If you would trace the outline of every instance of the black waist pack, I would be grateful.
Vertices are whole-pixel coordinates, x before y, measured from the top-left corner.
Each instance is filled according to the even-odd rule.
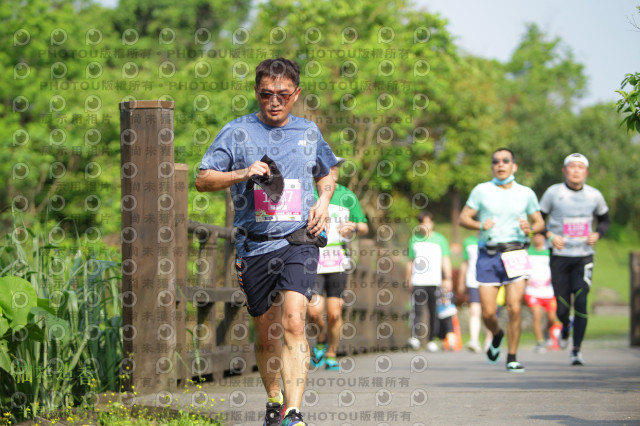
[[[273,241],[282,239],[286,239],[291,245],[308,245],[306,244],[314,245],[321,248],[326,246],[328,241],[325,231],[322,231],[320,235],[315,236],[310,233],[306,227],[305,227],[283,237],[273,237],[264,235],[249,233],[244,234],[246,237],[244,241],[244,247],[247,252],[249,252],[248,240],[259,242]]]
[[[326,233],[324,230],[317,236],[310,233],[308,229],[304,227],[290,234],[285,237],[288,242],[293,245],[304,245],[309,244],[314,245],[320,248],[327,246],[327,238]]]
[[[491,256],[492,256],[498,253],[506,252],[524,249],[528,248],[529,244],[527,243],[518,242],[496,243],[489,242],[486,243],[485,251]]]

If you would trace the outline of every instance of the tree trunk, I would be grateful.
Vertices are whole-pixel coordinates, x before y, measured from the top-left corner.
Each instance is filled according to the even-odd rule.
[[[452,226],[451,231],[451,244],[460,245],[459,218],[461,209],[460,194],[457,190],[451,188],[450,192],[451,206],[451,222]]]

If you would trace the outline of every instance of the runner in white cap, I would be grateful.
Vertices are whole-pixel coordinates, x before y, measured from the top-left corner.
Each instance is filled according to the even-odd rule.
[[[559,344],[562,349],[568,347],[571,321],[570,316],[573,295],[574,324],[573,339],[573,348],[570,357],[571,365],[585,365],[581,352],[581,345],[587,325],[587,297],[591,284],[593,265],[594,244],[606,233],[610,223],[607,204],[599,190],[585,184],[588,173],[589,161],[583,154],[575,153],[565,158],[562,170],[565,177],[564,183],[554,184],[545,191],[540,203],[541,211],[545,219],[549,216],[545,235],[552,245],[551,262],[552,283],[557,300],[557,315],[563,325]],[[595,230],[591,227],[595,216],[598,222]]]

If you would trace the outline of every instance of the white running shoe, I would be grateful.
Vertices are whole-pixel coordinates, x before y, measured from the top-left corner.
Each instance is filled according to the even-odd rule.
[[[584,360],[582,356],[581,352],[577,351],[579,352],[572,351],[570,357],[571,365],[576,366],[584,366]]]
[[[419,350],[421,345],[419,339],[416,338],[416,337],[412,337],[408,339],[408,344],[411,349],[415,350]]]
[[[566,349],[569,345],[570,333],[570,329],[564,329],[564,327],[561,331],[560,337],[558,340],[558,344],[561,350],[562,349]]]
[[[543,343],[539,343],[535,346],[534,351],[536,353],[541,354],[546,353],[546,345],[543,341]]]
[[[478,353],[483,352],[482,348],[479,343],[480,342],[474,341],[469,341],[466,346],[468,350],[473,351],[471,352]]]
[[[515,361],[507,363],[506,368],[508,372],[517,373],[524,373],[525,371],[525,367],[517,361]]]
[[[434,341],[429,341],[426,347],[428,352],[437,352],[439,351],[439,347],[438,346]]]

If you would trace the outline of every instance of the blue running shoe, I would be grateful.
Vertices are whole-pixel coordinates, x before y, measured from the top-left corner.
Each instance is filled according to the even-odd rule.
[[[504,337],[504,333],[501,329],[498,336],[495,336],[490,345],[486,353],[488,359],[490,364],[494,364],[498,362],[500,355],[502,341]],[[499,336],[498,343],[494,347],[495,339],[495,338]]]
[[[337,360],[333,358],[327,358],[326,361],[325,366],[326,370],[333,371],[340,371],[340,366]]]
[[[317,345],[312,349],[311,360],[311,365],[314,367],[321,367],[325,365],[326,359],[326,355],[327,345],[325,344],[323,345]]]
[[[302,415],[299,411],[295,409],[291,409],[287,415],[283,419],[281,426],[306,426],[306,424],[303,420]]]

